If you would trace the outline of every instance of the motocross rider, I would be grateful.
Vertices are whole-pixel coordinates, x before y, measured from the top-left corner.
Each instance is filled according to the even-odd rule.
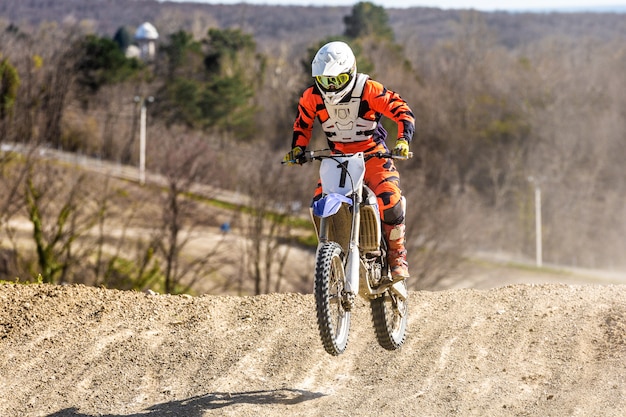
[[[398,127],[398,135],[392,154],[405,158],[409,156],[409,147],[414,131],[414,115],[406,102],[396,93],[386,88],[380,83],[371,79],[365,74],[357,73],[356,60],[351,48],[345,42],[335,41],[326,44],[317,52],[312,62],[312,75],[315,83],[305,90],[299,100],[297,116],[293,126],[292,150],[285,155],[284,164],[302,163],[302,157],[311,139],[314,121],[317,116],[331,148],[336,153],[363,153],[389,152],[385,142],[387,134],[380,121],[383,115],[395,121]],[[409,278],[405,244],[405,211],[399,186],[399,174],[392,159],[371,158],[366,162],[365,183],[377,196],[383,231],[389,247],[388,260],[394,280]],[[322,197],[321,182],[317,184],[314,201]]]

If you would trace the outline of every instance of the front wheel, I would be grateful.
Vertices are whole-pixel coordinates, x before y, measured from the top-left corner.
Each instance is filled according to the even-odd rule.
[[[370,301],[372,312],[372,318],[378,342],[384,349],[391,350],[396,350],[400,348],[405,340],[408,315],[408,300],[400,297],[389,288],[383,295]],[[394,285],[406,285],[405,280]]]
[[[318,249],[315,272],[315,294],[318,325],[324,348],[330,354],[336,356],[344,352],[347,345],[350,322],[350,311],[346,310],[343,298],[345,290],[345,271],[343,263],[344,255],[341,246],[334,242],[326,242]]]

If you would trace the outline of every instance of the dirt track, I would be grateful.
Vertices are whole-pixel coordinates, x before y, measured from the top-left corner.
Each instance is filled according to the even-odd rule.
[[[324,353],[316,329],[313,295],[283,294],[254,297],[186,297],[115,291],[80,286],[0,285],[0,416],[305,416],[626,416],[626,286],[517,285],[488,290],[456,290],[412,293],[408,340],[399,352],[386,352],[377,345],[366,305],[361,303],[354,316],[348,351],[338,358]]]

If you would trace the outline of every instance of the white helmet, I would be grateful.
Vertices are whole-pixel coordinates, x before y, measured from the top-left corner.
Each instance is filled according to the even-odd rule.
[[[336,104],[342,100],[353,88],[356,78],[356,60],[352,50],[346,43],[338,41],[334,41],[324,45],[316,54],[312,62],[312,75],[325,100],[331,104]]]

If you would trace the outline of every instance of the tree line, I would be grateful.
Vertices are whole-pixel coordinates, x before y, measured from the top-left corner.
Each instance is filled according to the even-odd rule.
[[[208,27],[198,35],[179,26],[161,34],[154,61],[145,62],[123,55],[130,33],[122,26],[110,37],[97,34],[80,22],[63,25],[42,24],[27,32],[14,23],[6,23],[1,31],[0,84],[0,130],[3,142],[66,150],[124,164],[138,163],[139,106],[134,97],[155,97],[147,110],[151,145],[147,157],[150,171],[159,175],[158,191],[148,198],[148,190],[94,180],[89,174],[72,172],[27,153],[28,159],[9,152],[2,153],[2,242],[13,242],[4,253],[5,271],[52,282],[70,282],[86,275],[96,284],[140,288],[157,283],[166,292],[189,290],[194,280],[207,280],[229,291],[267,292],[289,288],[306,289],[307,269],[289,271],[288,256],[302,233],[294,225],[292,207],[307,207],[316,176],[314,167],[297,167],[286,174],[276,162],[288,147],[297,97],[309,82],[310,58],[326,40],[342,38],[354,46],[359,68],[401,94],[416,113],[417,133],[412,148],[417,157],[399,167],[408,203],[408,243],[414,288],[430,288],[449,273],[461,256],[478,251],[503,252],[531,259],[535,242],[533,186],[543,189],[544,259],[549,262],[588,267],[623,268],[626,186],[620,167],[626,119],[623,113],[626,52],[620,36],[551,36],[516,45],[507,42],[482,13],[466,11],[445,26],[446,35],[435,39],[397,30],[384,8],[362,1],[341,16],[341,32],[308,40],[306,44],[264,39],[261,47],[253,34],[236,27]],[[219,226],[217,219],[202,218],[204,201],[189,192],[200,183],[254,197],[236,211],[226,210],[229,223],[238,225],[246,243],[239,249],[245,262],[230,264],[230,271],[219,271],[221,245],[213,241],[202,254],[190,255],[187,250],[197,228]],[[32,224],[33,253],[18,246],[16,220],[22,216]],[[112,244],[106,232],[114,224],[120,236]],[[133,230],[142,230],[150,236],[130,239]],[[324,147],[324,138],[316,131],[315,142]],[[392,138],[395,127],[385,122]]]

